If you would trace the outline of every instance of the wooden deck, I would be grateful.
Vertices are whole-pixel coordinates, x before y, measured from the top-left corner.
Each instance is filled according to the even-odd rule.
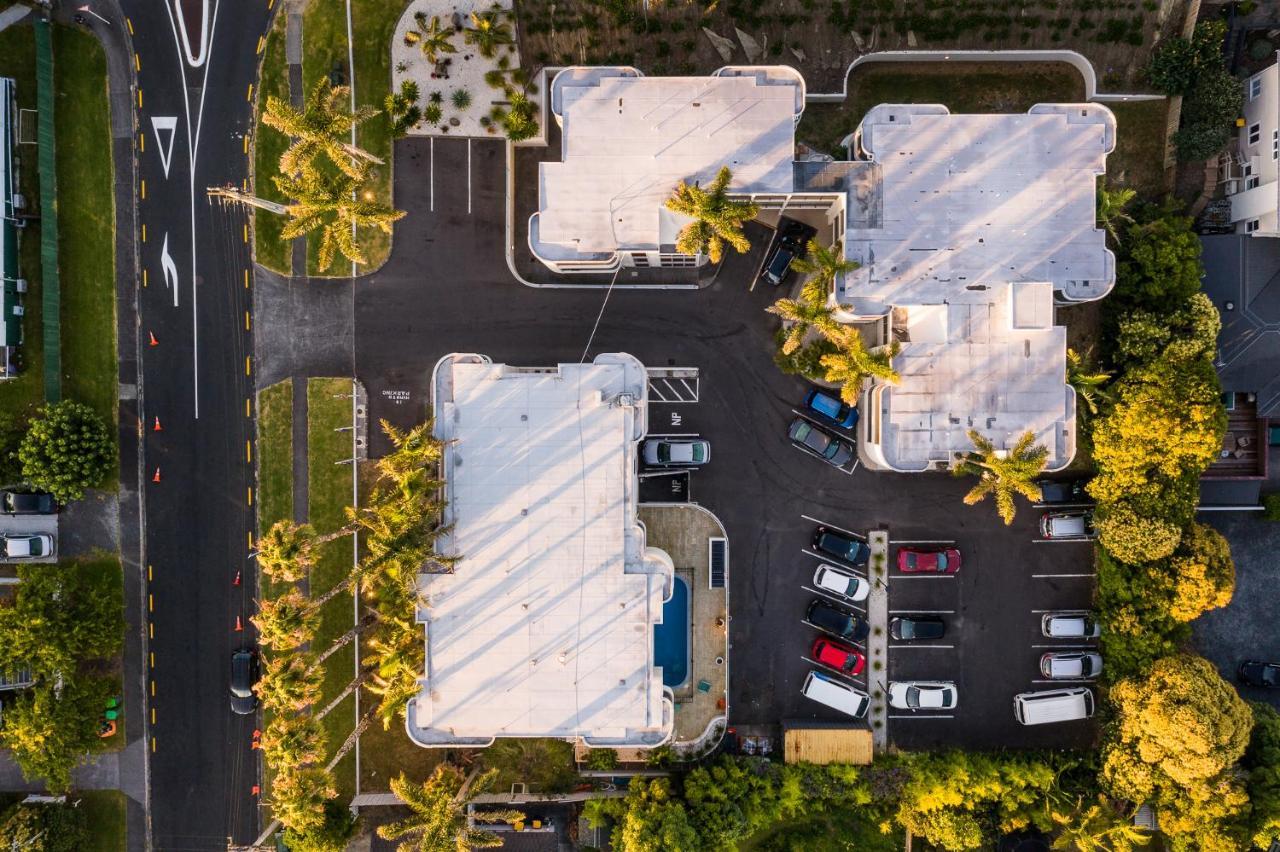
[[[1210,479],[1233,478],[1260,478],[1266,476],[1266,461],[1267,437],[1265,433],[1266,422],[1258,419],[1256,402],[1248,400],[1245,394],[1237,394],[1235,408],[1227,412],[1228,418],[1227,426],[1219,456],[1210,466],[1203,476]]]

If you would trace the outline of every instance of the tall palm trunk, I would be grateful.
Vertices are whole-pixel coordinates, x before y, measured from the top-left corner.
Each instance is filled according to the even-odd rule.
[[[370,611],[353,627],[337,639],[313,661],[315,666],[321,666],[329,657],[349,644],[370,626],[379,621],[379,617],[376,611]]]
[[[375,707],[365,713],[342,744],[326,766],[326,771],[332,771],[337,764],[343,759],[367,729],[377,715]]]
[[[371,672],[370,670],[362,670],[360,674],[355,677],[348,683],[346,687],[315,715],[316,720],[323,719],[326,715],[334,709],[353,692],[369,679]]]

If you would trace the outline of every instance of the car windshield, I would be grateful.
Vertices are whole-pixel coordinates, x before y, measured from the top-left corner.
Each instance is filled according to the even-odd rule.
[[[705,445],[701,443],[694,443],[691,448],[691,457],[694,462],[703,462],[705,459]]]
[[[659,443],[657,447],[657,459],[661,462],[669,462],[671,459],[671,449],[669,444],[663,443]]]
[[[920,689],[914,686],[911,686],[907,688],[905,695],[907,704],[910,706],[920,706],[920,699],[921,693]]]
[[[840,444],[832,439],[828,444],[824,452],[824,456],[828,459],[834,458],[840,449]]]
[[[905,554],[905,564],[909,567],[914,569],[917,565],[917,554],[909,552]]]
[[[947,554],[940,552],[935,555],[937,562],[937,567],[939,571],[945,571],[948,567],[948,563]]]
[[[815,395],[811,403],[811,407],[817,411],[825,415],[834,419],[838,418],[840,414],[841,405],[833,399],[820,393]]]

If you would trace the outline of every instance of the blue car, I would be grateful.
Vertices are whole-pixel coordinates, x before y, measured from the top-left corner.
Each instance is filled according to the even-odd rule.
[[[859,415],[856,407],[844,403],[838,396],[834,396],[821,390],[815,389],[809,392],[804,401],[804,407],[817,419],[841,429],[853,429],[857,423]]]

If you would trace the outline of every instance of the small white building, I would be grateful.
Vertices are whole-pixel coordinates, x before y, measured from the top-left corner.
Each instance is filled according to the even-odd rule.
[[[582,740],[590,746],[655,747],[669,740],[674,726],[674,702],[654,661],[654,629],[673,590],[674,565],[664,551],[647,546],[638,515],[637,443],[647,432],[647,372],[638,360],[627,354],[600,354],[593,363],[523,369],[494,363],[484,356],[453,354],[440,360],[433,375],[435,431],[448,444],[443,461],[449,533],[438,542],[439,551],[459,559],[452,573],[421,574],[419,619],[426,631],[426,664],[421,693],[410,702],[405,724],[411,740],[424,747],[485,747],[498,737],[551,737]]]
[[[1274,63],[1244,81],[1244,120],[1235,146],[1220,158],[1220,176],[1231,204],[1230,218],[1237,232],[1261,236],[1280,236],[1280,219],[1277,214],[1280,203],[1280,95],[1280,66]]]
[[[861,267],[838,282],[834,298],[844,321],[880,320],[883,340],[898,340],[902,349],[893,363],[901,378],[898,384],[875,383],[862,395],[859,452],[868,467],[908,472],[949,467],[956,453],[973,449],[967,431],[976,430],[1000,448],[1010,448],[1029,430],[1049,450],[1048,469],[1062,469],[1075,453],[1075,394],[1066,381],[1066,329],[1054,324],[1054,306],[1101,299],[1115,282],[1115,259],[1096,223],[1096,183],[1115,144],[1116,126],[1112,112],[1098,104],[1041,104],[1024,114],[953,115],[942,105],[880,105],[867,112],[854,138],[862,154],[880,167],[875,215],[849,222],[844,253]]]
[[[724,67],[708,77],[649,78],[632,67],[568,68],[556,74],[550,85],[550,112],[561,129],[562,160],[539,164],[539,210],[530,217],[528,241],[532,253],[552,270],[563,273],[613,271],[621,266],[662,267],[695,266],[707,260],[675,252],[676,235],[691,219],[667,210],[664,205],[679,181],[708,183],[724,165],[733,170],[732,193],[747,196],[791,193],[793,189],[794,129],[804,108],[804,79],[790,67]]]

